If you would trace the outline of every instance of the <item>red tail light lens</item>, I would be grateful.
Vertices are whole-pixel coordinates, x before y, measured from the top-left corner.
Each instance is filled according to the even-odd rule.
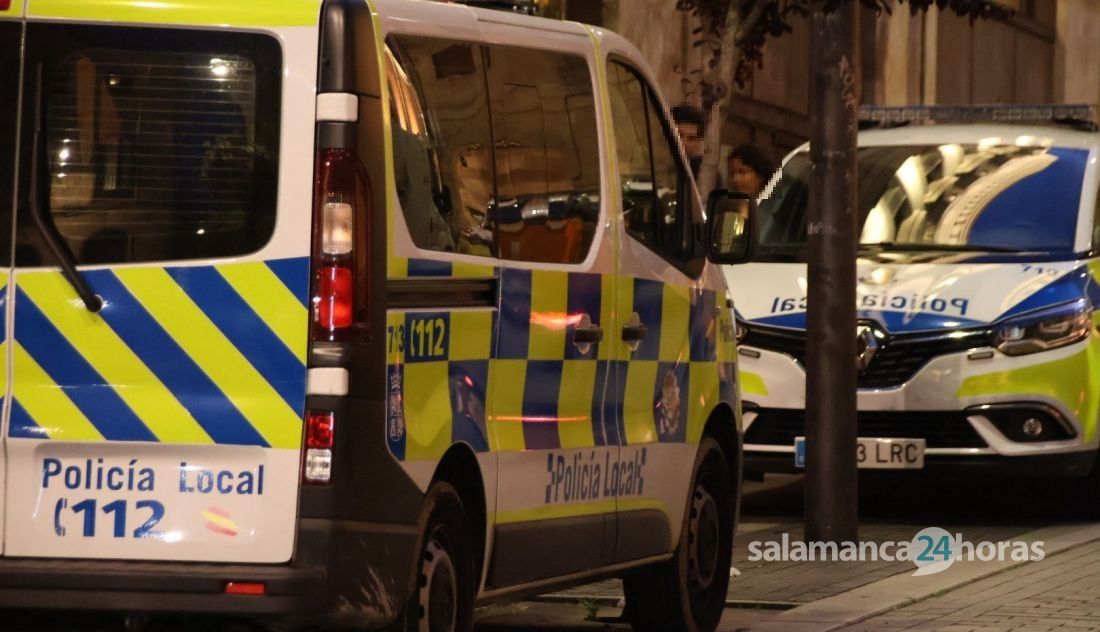
[[[325,266],[319,270],[319,289],[316,324],[324,330],[331,331],[349,327],[353,322],[353,304],[354,300],[353,283],[353,276],[351,270],[345,267],[333,266]]]
[[[308,414],[307,423],[306,447],[313,449],[331,449],[333,446],[334,428],[334,414],[330,412],[320,412],[312,411]]]
[[[352,339],[352,328],[368,331],[367,319],[369,292],[369,219],[370,190],[365,170],[354,152],[347,149],[323,149],[318,151],[316,159],[312,266],[313,272],[312,297],[312,336],[314,340],[331,341]]]
[[[335,415],[331,412],[309,411],[306,417],[305,449],[303,453],[302,474],[302,479],[305,484],[314,485],[326,485],[331,482],[333,461],[334,429]]]

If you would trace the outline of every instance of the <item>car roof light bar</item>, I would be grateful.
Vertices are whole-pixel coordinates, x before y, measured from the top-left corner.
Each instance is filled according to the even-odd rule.
[[[906,106],[882,106],[864,105],[860,107],[860,122],[865,126],[891,127],[912,124],[953,123],[1048,123],[1068,125],[1089,131],[1098,131],[1097,107],[1093,105],[1081,104],[1043,104],[1023,105],[974,105],[960,106],[938,105]]]

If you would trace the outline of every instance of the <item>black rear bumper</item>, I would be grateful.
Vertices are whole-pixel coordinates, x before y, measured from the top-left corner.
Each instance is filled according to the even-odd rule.
[[[196,613],[229,615],[289,617],[306,621],[368,626],[389,623],[404,602],[417,536],[415,527],[304,519],[300,521],[297,550],[292,563],[273,565],[22,558],[0,558],[0,608],[53,608],[151,613]],[[226,595],[225,590],[228,582],[255,582],[264,584],[264,595]]]

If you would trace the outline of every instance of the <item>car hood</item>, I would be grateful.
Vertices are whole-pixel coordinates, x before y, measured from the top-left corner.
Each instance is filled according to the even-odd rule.
[[[862,258],[857,261],[857,307],[859,319],[876,321],[889,332],[909,332],[980,326],[1033,310],[1085,298],[1091,299],[1093,305],[1100,304],[1100,286],[1089,272],[1089,267],[1080,261],[987,263],[887,263]],[[759,324],[798,329],[806,328],[807,265],[803,263],[753,263],[724,268],[737,314],[743,320]]]

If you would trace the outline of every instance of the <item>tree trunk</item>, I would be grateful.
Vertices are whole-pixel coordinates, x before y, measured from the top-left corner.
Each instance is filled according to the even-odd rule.
[[[742,26],[740,14],[741,2],[731,1],[725,19],[725,25],[722,34],[719,60],[714,72],[710,73],[709,82],[714,86],[720,86],[717,98],[707,105],[707,123],[704,138],[704,152],[697,185],[704,201],[716,187],[721,159],[721,128],[725,117],[724,113],[731,100],[736,67],[742,51],[737,42]]]

